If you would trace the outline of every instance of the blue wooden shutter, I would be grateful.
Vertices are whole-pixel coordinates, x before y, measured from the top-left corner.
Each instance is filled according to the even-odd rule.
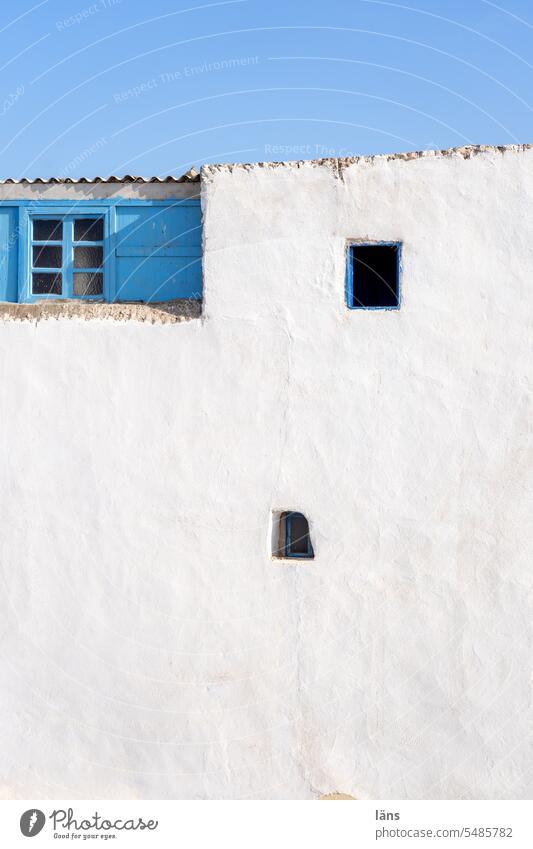
[[[145,205],[120,203],[116,207],[115,230],[115,300],[155,302],[179,298],[201,298],[202,290],[201,247],[201,208],[198,199]]]
[[[7,301],[16,302],[18,298],[18,253],[19,249],[18,228],[19,211],[17,207],[0,206],[0,301]]]

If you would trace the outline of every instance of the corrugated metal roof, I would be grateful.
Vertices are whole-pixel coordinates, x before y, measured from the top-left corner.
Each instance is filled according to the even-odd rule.
[[[19,179],[11,178],[1,179],[0,184],[69,184],[114,183],[174,183],[197,182],[200,180],[200,174],[192,167],[189,171],[179,177],[171,175],[164,177],[147,177],[131,175],[125,175],[121,177],[113,175],[106,177],[97,176],[92,178],[82,177],[76,179],[68,177],[57,177],[45,178],[41,177],[33,178],[23,178]]]

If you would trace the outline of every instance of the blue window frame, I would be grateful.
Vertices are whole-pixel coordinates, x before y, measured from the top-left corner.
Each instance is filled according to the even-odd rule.
[[[313,559],[314,555],[310,537],[308,521],[302,513],[290,511],[282,514],[281,519],[282,548],[284,558]]]
[[[20,200],[0,201],[0,300],[12,302],[63,299],[151,303],[179,299],[202,300],[202,222],[199,198],[156,200],[116,198],[67,202],[58,200]]]
[[[401,242],[353,242],[348,244],[346,279],[346,302],[349,309],[382,310],[396,310],[400,308]]]
[[[58,214],[30,213],[29,294],[30,298],[64,298],[103,299],[105,270],[104,239],[106,218],[105,213],[93,213]]]
[[[110,245],[110,208],[100,203],[87,203],[33,202],[20,207],[19,216],[18,301],[23,302],[65,299],[101,301],[111,299],[111,270],[114,260],[106,246]]]

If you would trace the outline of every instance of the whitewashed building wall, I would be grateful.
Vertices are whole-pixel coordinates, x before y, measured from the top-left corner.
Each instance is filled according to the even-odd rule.
[[[175,324],[64,319],[37,322],[5,320],[0,324],[2,573],[1,611],[0,794],[5,798],[310,798],[337,790],[361,798],[531,798],[531,593],[531,337],[533,294],[533,149],[513,148],[263,166],[206,166],[201,176],[204,223],[204,305],[202,318]],[[351,239],[402,241],[401,308],[397,311],[349,311],[345,304],[346,243]],[[280,561],[271,559],[271,514],[283,510],[302,510],[310,521],[314,561]]]

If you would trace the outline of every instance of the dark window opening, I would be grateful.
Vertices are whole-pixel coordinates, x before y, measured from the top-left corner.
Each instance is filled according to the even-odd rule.
[[[280,518],[280,544],[279,549],[282,557],[289,558],[313,559],[314,555],[310,537],[308,520],[301,512],[283,512]]]
[[[350,267],[349,271],[350,287],[349,285],[348,305],[353,308],[365,308],[369,309],[388,308],[397,308],[399,304],[399,268],[400,244],[351,245],[349,256]]]

